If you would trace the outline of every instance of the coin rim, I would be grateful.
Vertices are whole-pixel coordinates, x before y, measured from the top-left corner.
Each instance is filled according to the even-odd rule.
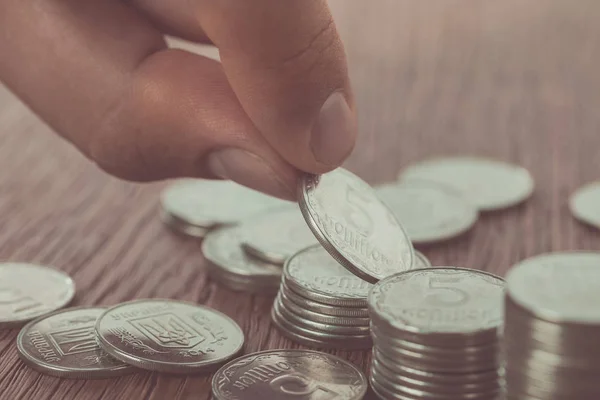
[[[398,273],[385,278],[371,288],[368,297],[368,304],[371,321],[381,329],[390,331],[397,331],[410,334],[417,335],[425,341],[429,339],[442,338],[465,338],[481,336],[485,336],[499,330],[503,325],[503,323],[495,327],[486,328],[463,332],[447,332],[423,331],[411,325],[400,325],[384,313],[379,312],[374,305],[375,302],[374,297],[377,290],[388,281],[397,277],[403,275],[436,270],[456,270],[486,275],[504,282],[504,294],[507,286],[505,279],[490,272],[475,269],[449,266],[437,266],[426,268],[414,269]],[[505,306],[502,301],[501,307]]]
[[[335,260],[352,273],[358,277],[370,283],[374,284],[388,276],[376,276],[358,266],[355,265],[348,259],[330,242],[325,233],[321,230],[313,216],[314,212],[311,209],[308,198],[309,194],[308,188],[310,181],[320,179],[320,176],[312,174],[303,174],[298,181],[297,190],[298,203],[301,211],[309,227],[319,242]],[[374,198],[376,198],[380,205],[389,211],[396,221],[399,228],[408,246],[410,257],[406,271],[410,270],[414,262],[414,248],[404,227],[387,205],[383,203],[372,188]],[[346,175],[350,175],[352,179],[358,180],[365,185],[370,187],[370,185],[353,173],[343,168],[339,167],[333,171]]]
[[[464,156],[456,155],[458,156],[451,156],[431,157],[421,160],[406,167],[398,173],[397,181],[412,179],[425,179],[420,176],[414,177],[406,176],[408,171],[429,163],[435,164],[444,161],[458,161],[458,160],[476,163],[485,162],[483,163],[501,164],[509,167],[524,174],[529,184],[527,188],[518,196],[502,202],[497,202],[492,204],[488,203],[483,204],[475,202],[472,203],[477,209],[483,212],[495,211],[512,207],[522,203],[531,197],[535,189],[535,181],[531,172],[521,165],[516,164],[502,160],[489,157],[464,155]],[[469,197],[466,192],[463,197]],[[439,181],[448,185],[446,181]]]
[[[592,255],[600,259],[600,252],[589,250],[569,250],[563,251],[546,252],[531,256],[520,261],[513,265],[508,271],[505,276],[506,287],[505,296],[509,296],[511,301],[525,310],[536,319],[552,323],[561,324],[568,324],[574,326],[582,326],[597,325],[600,321],[600,316],[594,321],[578,320],[563,316],[558,312],[550,310],[547,308],[539,309],[535,309],[535,305],[529,304],[521,298],[519,300],[520,295],[515,296],[514,290],[511,290],[511,281],[518,280],[519,269],[526,268],[526,264],[530,264],[533,260],[550,256],[563,255],[581,255],[585,254]],[[534,266],[539,264],[533,263]]]
[[[358,368],[347,360],[331,354],[319,351],[298,349],[270,349],[243,355],[232,360],[223,365],[215,372],[211,381],[211,389],[215,397],[223,396],[216,389],[216,384],[217,378],[220,374],[224,374],[224,371],[232,364],[242,359],[252,356],[258,356],[264,354],[278,352],[307,353],[322,355],[324,355],[349,366],[355,371],[362,382],[361,389],[358,393],[356,399],[347,399],[350,400],[355,400],[362,399],[365,395],[369,386],[368,380],[365,374]]]
[[[4,320],[0,318],[0,330],[5,329],[10,329],[19,327],[28,322],[48,314],[64,308],[70,304],[74,297],[76,292],[76,288],[75,281],[65,272],[54,267],[45,265],[40,265],[31,263],[27,263],[7,261],[0,263],[0,268],[13,268],[6,265],[18,265],[20,269],[23,267],[36,269],[39,270],[50,270],[63,276],[67,282],[68,288],[67,296],[63,302],[58,305],[54,305],[51,309],[42,314],[16,319],[10,319]]]
[[[20,331],[16,339],[16,343],[19,356],[23,362],[33,369],[45,374],[61,378],[74,379],[102,379],[116,377],[136,372],[138,369],[131,365],[118,360],[122,365],[110,368],[105,368],[81,369],[69,367],[58,366],[54,364],[49,364],[42,359],[38,359],[24,349],[23,339],[31,327],[47,319],[60,314],[74,311],[87,310],[106,310],[106,307],[99,307],[77,306],[78,307],[63,308],[41,316],[27,323]]]
[[[246,338],[243,331],[237,322],[227,315],[219,311],[204,305],[195,304],[191,302],[178,300],[159,298],[144,298],[120,303],[108,308],[104,313],[99,316],[94,327],[94,331],[96,335],[98,343],[102,349],[115,358],[127,364],[149,371],[155,371],[159,372],[192,374],[197,372],[199,373],[211,370],[216,366],[228,361],[240,353],[244,347]],[[99,332],[100,321],[116,308],[144,302],[164,302],[188,305],[212,312],[229,321],[238,330],[241,337],[240,345],[225,358],[214,360],[210,363],[202,364],[198,362],[191,363],[179,362],[166,362],[149,359],[144,359],[128,353],[110,344]]]
[[[461,236],[473,228],[479,218],[479,209],[474,205],[466,200],[464,195],[457,190],[444,183],[434,181],[421,178],[411,178],[393,183],[389,183],[378,187],[380,188],[391,187],[413,186],[412,187],[423,185],[438,191],[449,197],[453,197],[464,206],[464,209],[468,209],[469,215],[465,218],[459,220],[463,223],[453,225],[454,229],[450,230],[446,229],[443,234],[433,232],[437,234],[423,235],[412,238],[409,233],[409,238],[413,244],[420,245],[437,243],[445,241]]]

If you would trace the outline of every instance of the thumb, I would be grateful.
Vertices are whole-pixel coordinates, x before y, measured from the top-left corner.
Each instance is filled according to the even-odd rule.
[[[347,68],[345,52],[325,0],[257,0],[250,2],[228,1],[201,1],[205,13],[198,13],[202,28],[219,49],[225,73],[244,110],[267,141],[285,160],[300,170],[315,173],[323,173],[340,165],[351,152],[355,143],[357,127]]]

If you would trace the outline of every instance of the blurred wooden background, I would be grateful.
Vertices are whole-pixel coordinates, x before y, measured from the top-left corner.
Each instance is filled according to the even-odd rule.
[[[345,42],[359,108],[360,142],[346,166],[373,184],[392,180],[403,166],[430,155],[471,154],[490,156],[520,164],[531,170],[537,185],[533,198],[521,207],[482,217],[470,234],[452,242],[421,249],[436,264],[478,268],[502,274],[518,260],[541,252],[570,249],[598,249],[600,234],[575,222],[567,210],[567,196],[581,184],[600,178],[600,3],[592,0],[529,0],[479,1],[459,0],[331,0],[331,6]],[[163,297],[195,301],[218,309],[235,318],[247,335],[247,351],[297,346],[270,327],[268,311],[273,298],[232,293],[207,279],[198,243],[172,235],[160,222],[157,214],[158,194],[164,183],[141,185],[122,182],[105,175],[45,126],[5,89],[0,86],[0,259],[53,265],[71,274],[78,285],[74,305],[107,305],[142,297]],[[210,376],[176,376],[142,373],[117,379],[96,381],[64,380],[41,375],[24,366],[18,359],[15,344],[16,330],[0,332],[0,399],[209,399]],[[336,352],[368,371],[369,352]],[[191,49],[216,55],[215,50]]]

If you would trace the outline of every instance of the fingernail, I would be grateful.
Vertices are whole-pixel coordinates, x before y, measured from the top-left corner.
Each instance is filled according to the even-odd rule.
[[[330,166],[339,166],[351,152],[353,148],[356,135],[356,123],[355,118],[342,93],[336,91],[326,100],[321,109],[318,117],[314,125],[311,133],[310,146],[316,160],[321,163]]]
[[[296,198],[292,183],[288,186],[284,178],[279,176],[270,165],[265,162],[262,158],[245,150],[234,148],[225,148],[214,152],[209,155],[207,159],[208,168],[218,177],[231,180],[248,187],[283,199],[295,201]]]

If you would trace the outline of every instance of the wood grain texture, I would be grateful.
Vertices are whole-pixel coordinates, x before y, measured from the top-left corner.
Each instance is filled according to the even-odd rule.
[[[531,170],[537,184],[533,198],[521,207],[483,216],[471,232],[458,240],[421,249],[436,264],[479,268],[503,275],[516,261],[544,251],[599,248],[600,233],[576,223],[567,210],[567,196],[580,185],[600,177],[600,24],[600,3],[591,0],[565,1],[506,0],[501,2],[457,0],[338,0],[330,2],[348,53],[353,84],[359,106],[360,136],[356,150],[345,166],[373,184],[393,180],[402,167],[428,156],[466,154],[490,156],[520,164]],[[269,309],[273,299],[230,292],[207,279],[198,243],[175,236],[162,225],[157,216],[158,194],[164,183],[138,185],[119,181],[104,174],[46,127],[5,89],[0,88],[0,259],[53,265],[71,274],[77,285],[76,305],[108,305],[142,297],[165,297],[203,303],[233,316],[247,335],[246,351],[298,347],[269,326]],[[15,344],[16,330],[0,332],[0,399],[157,399],[209,399],[210,377],[142,373],[116,379],[93,381],[56,379],[33,372],[18,360]],[[369,352],[336,352],[367,371]]]

